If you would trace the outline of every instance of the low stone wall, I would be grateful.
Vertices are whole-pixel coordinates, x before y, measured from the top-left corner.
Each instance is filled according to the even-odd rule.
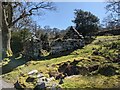
[[[120,29],[115,29],[117,30],[109,30],[98,32],[96,35],[100,36],[105,35],[120,35]]]

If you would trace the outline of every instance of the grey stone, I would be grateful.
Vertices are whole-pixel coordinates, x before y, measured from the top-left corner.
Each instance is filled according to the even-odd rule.
[[[51,90],[58,90],[55,88],[59,85],[55,84],[52,84]]]
[[[84,40],[80,39],[67,39],[65,40],[61,40],[57,41],[56,39],[56,41],[52,41],[51,46],[50,44],[51,48],[50,54],[59,54],[65,51],[73,50],[84,46]]]
[[[45,76],[41,73],[40,72],[37,76],[37,78],[40,78]]]
[[[28,75],[32,75],[33,74],[38,73],[38,70],[33,70],[29,72]]]
[[[38,83],[39,83],[43,82],[48,83],[48,79],[45,77],[41,77],[43,78],[38,78],[37,84]]]
[[[47,78],[47,79],[49,82],[55,79],[54,77],[50,77],[52,78]]]
[[[26,82],[32,82],[36,79],[32,77],[28,77],[26,80]]]
[[[40,84],[39,82],[35,88],[36,89],[45,89],[46,85],[45,86],[45,82],[41,82]]]

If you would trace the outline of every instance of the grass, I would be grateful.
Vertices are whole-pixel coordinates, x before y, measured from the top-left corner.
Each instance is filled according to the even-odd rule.
[[[118,88],[119,87],[120,89],[120,76],[114,75],[116,76],[107,77],[102,75],[88,76],[82,76],[78,75],[78,76],[70,78],[66,78],[64,81],[64,84],[62,84],[63,89],[64,88]]]
[[[5,80],[9,82],[15,83],[18,79],[20,74],[22,73],[26,74],[30,71],[36,69],[40,72],[43,72],[48,78],[48,72],[51,71],[57,71],[58,67],[57,63],[58,64],[63,63],[68,61],[73,62],[75,58],[75,60],[82,60],[82,62],[80,62],[76,65],[80,66],[84,66],[86,67],[94,65],[100,65],[101,67],[105,64],[108,63],[114,67],[117,67],[118,69],[119,70],[115,71],[119,73],[118,75],[108,76],[101,75],[97,74],[98,75],[84,76],[80,75],[70,78],[66,78],[64,81],[64,85],[63,83],[61,87],[66,88],[109,88],[107,87],[111,88],[120,86],[120,69],[120,65],[116,63],[112,63],[110,60],[114,60],[118,56],[119,52],[118,50],[120,47],[120,35],[116,36],[99,36],[90,44],[89,44],[81,49],[74,51],[68,55],[67,56],[63,56],[56,58],[48,59],[44,60],[32,61],[33,60],[25,62],[24,60],[18,58],[18,60],[13,60],[12,65],[15,65],[16,63],[20,63],[24,62],[24,64],[20,65],[15,68],[10,72],[3,75],[2,75]],[[99,55],[93,55],[93,53],[96,49],[97,50],[102,53]],[[27,86],[29,86],[33,87],[33,83],[31,86],[29,83],[24,82],[25,77],[24,79],[24,76],[22,80],[25,84]],[[3,65],[7,65],[10,60],[3,60]],[[105,58],[108,57],[111,59],[109,60],[107,59]],[[113,47],[114,43],[116,45],[118,45]]]

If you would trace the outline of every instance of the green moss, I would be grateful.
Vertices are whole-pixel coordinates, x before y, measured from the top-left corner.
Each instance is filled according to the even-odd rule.
[[[119,76],[116,75],[116,76],[107,77],[102,75],[95,75],[93,76],[78,76],[70,78],[66,78],[64,81],[64,84],[62,84],[62,88],[107,88],[120,87],[116,85],[120,84],[120,83],[119,79],[120,81]]]
[[[13,53],[9,48],[6,52],[8,58],[9,57],[13,55]]]

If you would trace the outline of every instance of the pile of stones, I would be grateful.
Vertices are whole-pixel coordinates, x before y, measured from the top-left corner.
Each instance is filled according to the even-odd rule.
[[[27,76],[28,74],[28,76],[26,80],[26,82],[31,83],[36,82],[36,84],[34,88],[34,90],[39,89],[47,89],[45,88],[49,89],[53,89],[60,88],[59,83],[52,82],[56,79],[54,77],[50,77],[50,78],[45,77],[43,73],[39,73],[38,70],[33,70],[29,72],[28,72]],[[15,84],[15,88],[19,89],[23,87],[19,87],[21,86],[18,80]]]

